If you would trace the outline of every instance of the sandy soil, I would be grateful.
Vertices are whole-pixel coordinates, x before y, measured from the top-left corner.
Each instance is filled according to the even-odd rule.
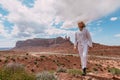
[[[3,51],[5,52],[0,52],[0,67],[1,67],[7,64],[12,62],[19,63],[24,65],[26,70],[31,73],[35,73],[36,74],[43,71],[51,71],[55,72],[59,80],[120,80],[120,75],[113,75],[112,73],[108,72],[109,68],[116,68],[120,69],[120,58],[119,58],[108,56],[92,55],[88,55],[88,61],[87,76],[76,75],[72,75],[68,73],[63,72],[59,73],[56,73],[56,70],[60,67],[62,67],[68,69],[77,69],[81,71],[80,58],[78,54],[66,54],[62,53],[62,54],[54,52],[21,52],[7,51],[9,52]]]

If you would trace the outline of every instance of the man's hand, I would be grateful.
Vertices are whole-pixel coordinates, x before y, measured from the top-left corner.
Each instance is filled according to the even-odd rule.
[[[89,51],[90,50],[94,47],[89,47]]]
[[[76,51],[77,50],[77,46],[74,46],[74,50]]]

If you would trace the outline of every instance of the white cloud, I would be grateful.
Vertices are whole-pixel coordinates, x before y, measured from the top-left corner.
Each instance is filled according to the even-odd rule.
[[[15,46],[15,42],[17,41],[14,40],[4,39],[0,39],[0,48],[4,48],[13,47]]]
[[[3,29],[2,33],[7,34],[9,34],[10,37],[31,37],[43,34],[47,34],[46,33],[47,30],[49,35],[53,35],[57,34],[66,33],[67,30],[63,30],[65,28],[71,28],[75,26],[76,26],[77,21],[81,21],[80,20],[87,22],[86,23],[97,19],[102,17],[116,10],[120,7],[120,0],[92,0],[94,1],[88,0],[35,0],[34,6],[32,8],[26,7],[26,6],[22,4],[21,0],[0,0],[0,3],[4,9],[8,10],[9,14],[3,18],[13,23],[14,23],[14,25],[10,33],[8,33],[8,31]],[[55,20],[55,24],[57,24],[62,21],[64,21],[64,23],[62,27],[59,29],[63,29],[62,30],[56,29],[52,29],[51,23],[52,25],[54,18]],[[51,28],[51,31],[49,31],[49,28]],[[112,8],[111,6],[112,4]],[[57,32],[54,32],[55,31]]]
[[[93,1],[89,0],[56,0],[56,4],[55,4],[57,12],[57,15],[59,15],[61,19],[65,21],[65,26],[64,24],[63,27],[67,27],[69,26],[70,28],[70,26],[73,27],[72,25],[75,25],[77,21],[83,21],[87,23],[95,20],[105,16],[111,13],[120,8],[120,0],[91,0]],[[68,24],[68,26],[66,24],[67,22]]]
[[[54,28],[49,28],[51,29],[47,29],[46,32],[45,30],[46,34],[51,35],[58,35],[65,34],[63,35],[67,34],[66,35],[71,33],[75,33],[73,32],[75,31],[65,30]]]
[[[4,29],[3,25],[0,24],[0,33],[3,33],[4,31]]]
[[[115,21],[119,18],[115,17],[111,17],[110,19],[111,21]]]
[[[95,36],[103,31],[103,28],[99,26],[97,26],[93,28],[89,27],[87,27],[89,31],[92,31],[90,32],[91,36]]]
[[[113,35],[116,37],[120,37],[120,34],[115,34],[117,35]]]
[[[13,0],[1,0],[0,3],[5,9],[9,11],[9,15],[7,16],[6,17],[7,20],[15,24],[15,26],[13,26],[13,29],[11,33],[12,36],[15,35],[14,37],[18,36],[20,37],[24,36],[22,37],[29,37],[33,35],[31,34],[36,34],[34,35],[39,34],[44,33],[44,32],[50,25],[53,19],[54,11],[53,12],[52,1],[54,0],[36,0],[33,8],[29,8],[23,5],[22,4],[20,1],[16,0],[14,0],[14,3]],[[17,33],[15,30],[17,29]],[[14,32],[15,31],[15,34]]]
[[[7,29],[6,31],[5,28],[1,22],[0,25],[0,35],[4,37],[9,37],[9,36]]]
[[[100,20],[95,23],[99,26],[100,26],[103,21],[101,20]]]
[[[1,17],[4,15],[0,14],[0,18]]]
[[[74,42],[74,39],[75,35],[74,37],[75,31],[69,30],[59,29],[55,28],[51,28],[45,31],[47,37],[48,36],[53,36],[51,35],[66,37],[64,36],[69,36],[70,37],[72,42]]]

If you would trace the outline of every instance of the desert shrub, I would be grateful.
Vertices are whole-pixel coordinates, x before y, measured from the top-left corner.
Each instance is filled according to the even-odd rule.
[[[108,71],[109,72],[115,75],[120,75],[120,69],[116,68],[112,67],[114,68],[109,68]]]
[[[42,58],[46,58],[46,56],[42,55],[43,56],[39,56]]]
[[[37,65],[37,61],[34,61],[34,64]]]
[[[27,57],[29,54],[30,53],[26,53]]]
[[[8,62],[8,59],[7,59],[3,62],[6,63]]]
[[[32,67],[31,72],[35,72],[35,68],[34,70]]]
[[[61,63],[57,60],[53,60],[54,63],[58,65],[56,66],[61,66]]]
[[[57,79],[54,74],[53,74],[49,72],[43,71],[45,72],[42,72],[36,75],[36,80],[57,80]]]
[[[97,68],[93,68],[94,71],[98,71],[98,69]]]
[[[24,66],[22,64],[16,63],[10,63],[6,65],[5,65],[4,69],[5,71],[9,71],[13,73],[20,72],[24,71]]]
[[[67,71],[69,74],[76,75],[82,75],[82,71],[81,71],[77,69],[70,69]]]
[[[1,62],[2,62],[1,58],[0,61]]]
[[[67,72],[67,69],[62,67],[58,67],[57,70],[57,72]]]
[[[24,68],[21,64],[15,63],[10,63],[8,64],[4,67],[0,69],[0,80],[35,80],[35,76],[31,74],[29,74],[26,72],[25,72]]]
[[[10,59],[10,56],[6,56],[6,59]]]
[[[13,58],[10,59],[14,62],[15,62],[17,61]]]
[[[53,74],[57,72],[54,70],[49,70],[49,73]]]
[[[102,67],[102,65],[100,64],[94,64],[97,66]]]
[[[25,59],[28,59],[26,56]]]

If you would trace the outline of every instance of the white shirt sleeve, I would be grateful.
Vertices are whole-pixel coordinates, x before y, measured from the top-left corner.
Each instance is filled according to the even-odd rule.
[[[90,34],[88,30],[86,28],[86,32],[88,40],[88,46],[90,47],[94,46],[92,44],[92,39]]]
[[[74,47],[76,47],[78,43],[77,40],[77,31],[75,34],[75,38]]]

